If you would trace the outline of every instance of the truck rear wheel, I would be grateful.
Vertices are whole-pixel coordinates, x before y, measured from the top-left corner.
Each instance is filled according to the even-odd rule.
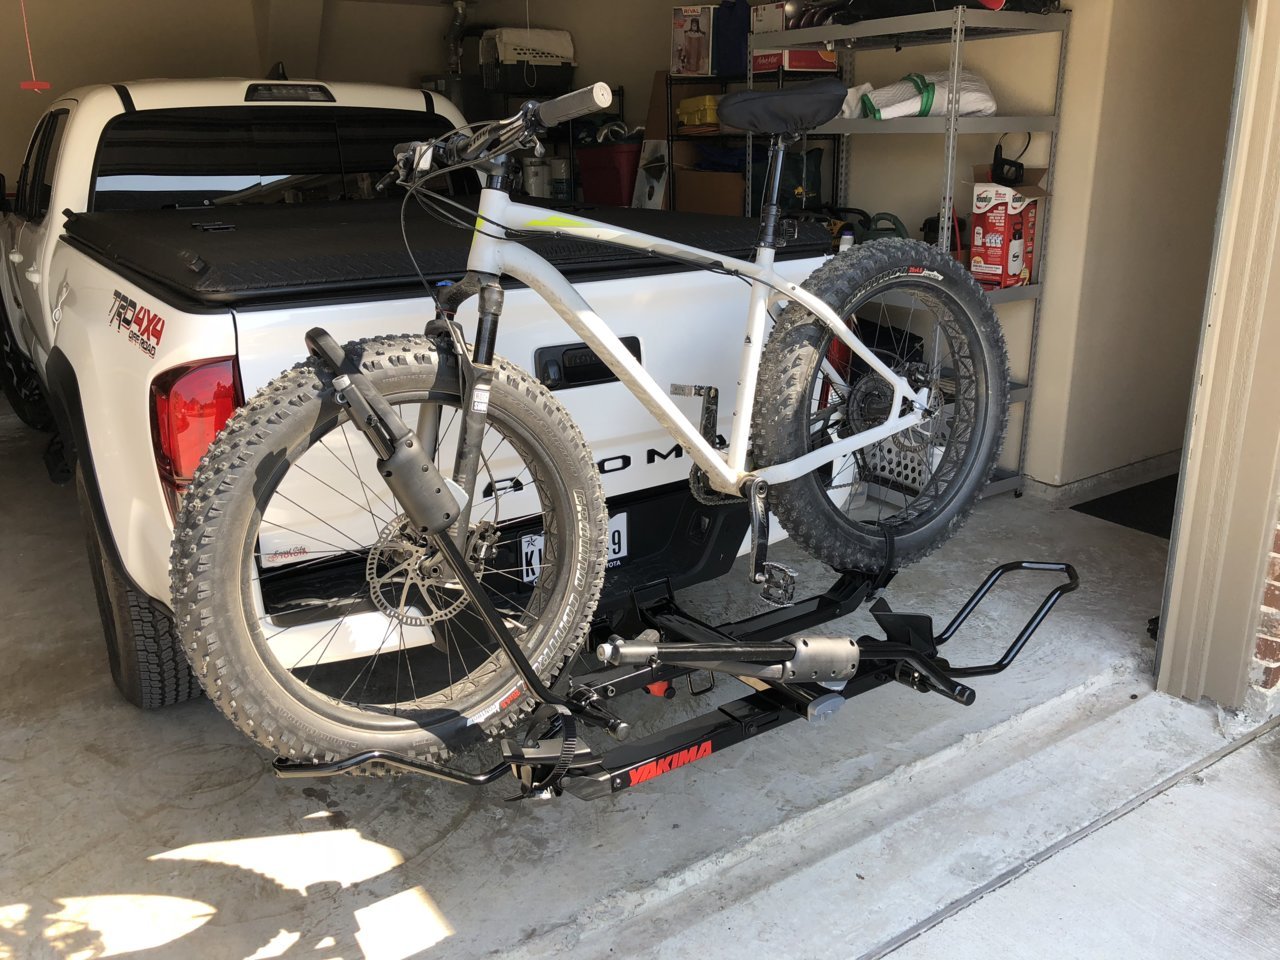
[[[85,534],[89,566],[101,619],[112,678],[122,696],[129,702],[142,709],[160,708],[198,697],[201,691],[182,649],[172,619],[153,604],[151,600],[129,586],[107,555],[91,503],[82,468],[76,465],[75,482]]]
[[[279,376],[236,413],[201,464],[179,511],[171,563],[175,613],[187,652],[209,697],[240,730],[279,755],[297,761],[330,761],[375,748],[412,757],[442,757],[460,744],[507,730],[535,705],[529,691],[473,609],[448,563],[413,527],[377,471],[374,454],[335,397],[327,376],[309,361]],[[463,555],[541,678],[549,683],[584,641],[603,579],[607,522],[599,478],[584,438],[559,402],[536,379],[498,358]],[[370,381],[410,426],[437,418],[436,462],[450,471],[461,403],[458,365],[451,344],[416,335],[362,341],[346,347]]]

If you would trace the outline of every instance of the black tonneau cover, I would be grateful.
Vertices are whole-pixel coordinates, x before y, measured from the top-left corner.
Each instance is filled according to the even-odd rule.
[[[287,302],[412,295],[422,290],[401,238],[399,203],[372,201],[339,201],[300,205],[245,205],[208,208],[69,214],[65,240],[178,307],[197,310],[272,306]],[[724,254],[750,260],[759,225],[754,219],[635,209],[580,206],[557,213],[582,216]],[[677,271],[688,267],[626,249],[582,241],[549,237],[526,241],[573,280]],[[411,203],[406,212],[407,233],[419,268],[428,281],[455,280],[464,272],[471,234],[442,224]],[[780,257],[813,257],[829,249],[830,235],[815,223],[801,221],[799,236],[779,252]]]

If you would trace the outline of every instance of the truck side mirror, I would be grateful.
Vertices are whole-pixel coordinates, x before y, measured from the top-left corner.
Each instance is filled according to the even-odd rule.
[[[6,214],[11,212],[11,205],[7,197],[7,187],[4,175],[0,173],[0,213]]]

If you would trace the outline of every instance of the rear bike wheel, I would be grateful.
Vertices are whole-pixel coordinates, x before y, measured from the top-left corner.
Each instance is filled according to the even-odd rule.
[[[838,459],[792,481],[771,486],[769,503],[784,528],[807,552],[838,570],[877,569],[887,560],[887,534],[893,537],[895,562],[905,564],[921,558],[954,534],[976,501],[999,458],[1008,411],[1007,359],[1002,333],[990,303],[971,276],[956,261],[923,242],[894,239],[873,242],[834,257],[805,281],[805,288],[822,299],[891,370],[930,390],[931,405],[922,423]],[[893,390],[810,313],[794,302],[782,313],[762,354],[755,405],[753,443],[757,468],[787,461],[887,421],[891,412]]]
[[[200,466],[178,516],[172,563],[175,614],[192,667],[212,700],[241,730],[277,753],[294,760],[327,761],[374,748],[417,757],[444,757],[452,746],[509,728],[535,705],[523,681],[485,628],[448,564],[414,529],[376,471],[374,453],[334,397],[328,376],[309,361],[278,377],[233,417]],[[497,359],[464,556],[542,680],[550,682],[585,638],[603,577],[607,525],[599,479],[581,433],[551,394],[520,369]],[[347,347],[371,382],[410,426],[425,412],[438,418],[437,462],[451,472],[460,418],[459,368],[450,347],[421,336],[370,340]]]

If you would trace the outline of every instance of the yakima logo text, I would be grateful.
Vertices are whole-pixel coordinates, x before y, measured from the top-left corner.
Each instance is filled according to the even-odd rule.
[[[629,771],[629,786],[634,786],[660,776],[686,764],[702,759],[711,754],[713,743],[709,740],[697,745],[677,752],[670,755],[644,764]]]

